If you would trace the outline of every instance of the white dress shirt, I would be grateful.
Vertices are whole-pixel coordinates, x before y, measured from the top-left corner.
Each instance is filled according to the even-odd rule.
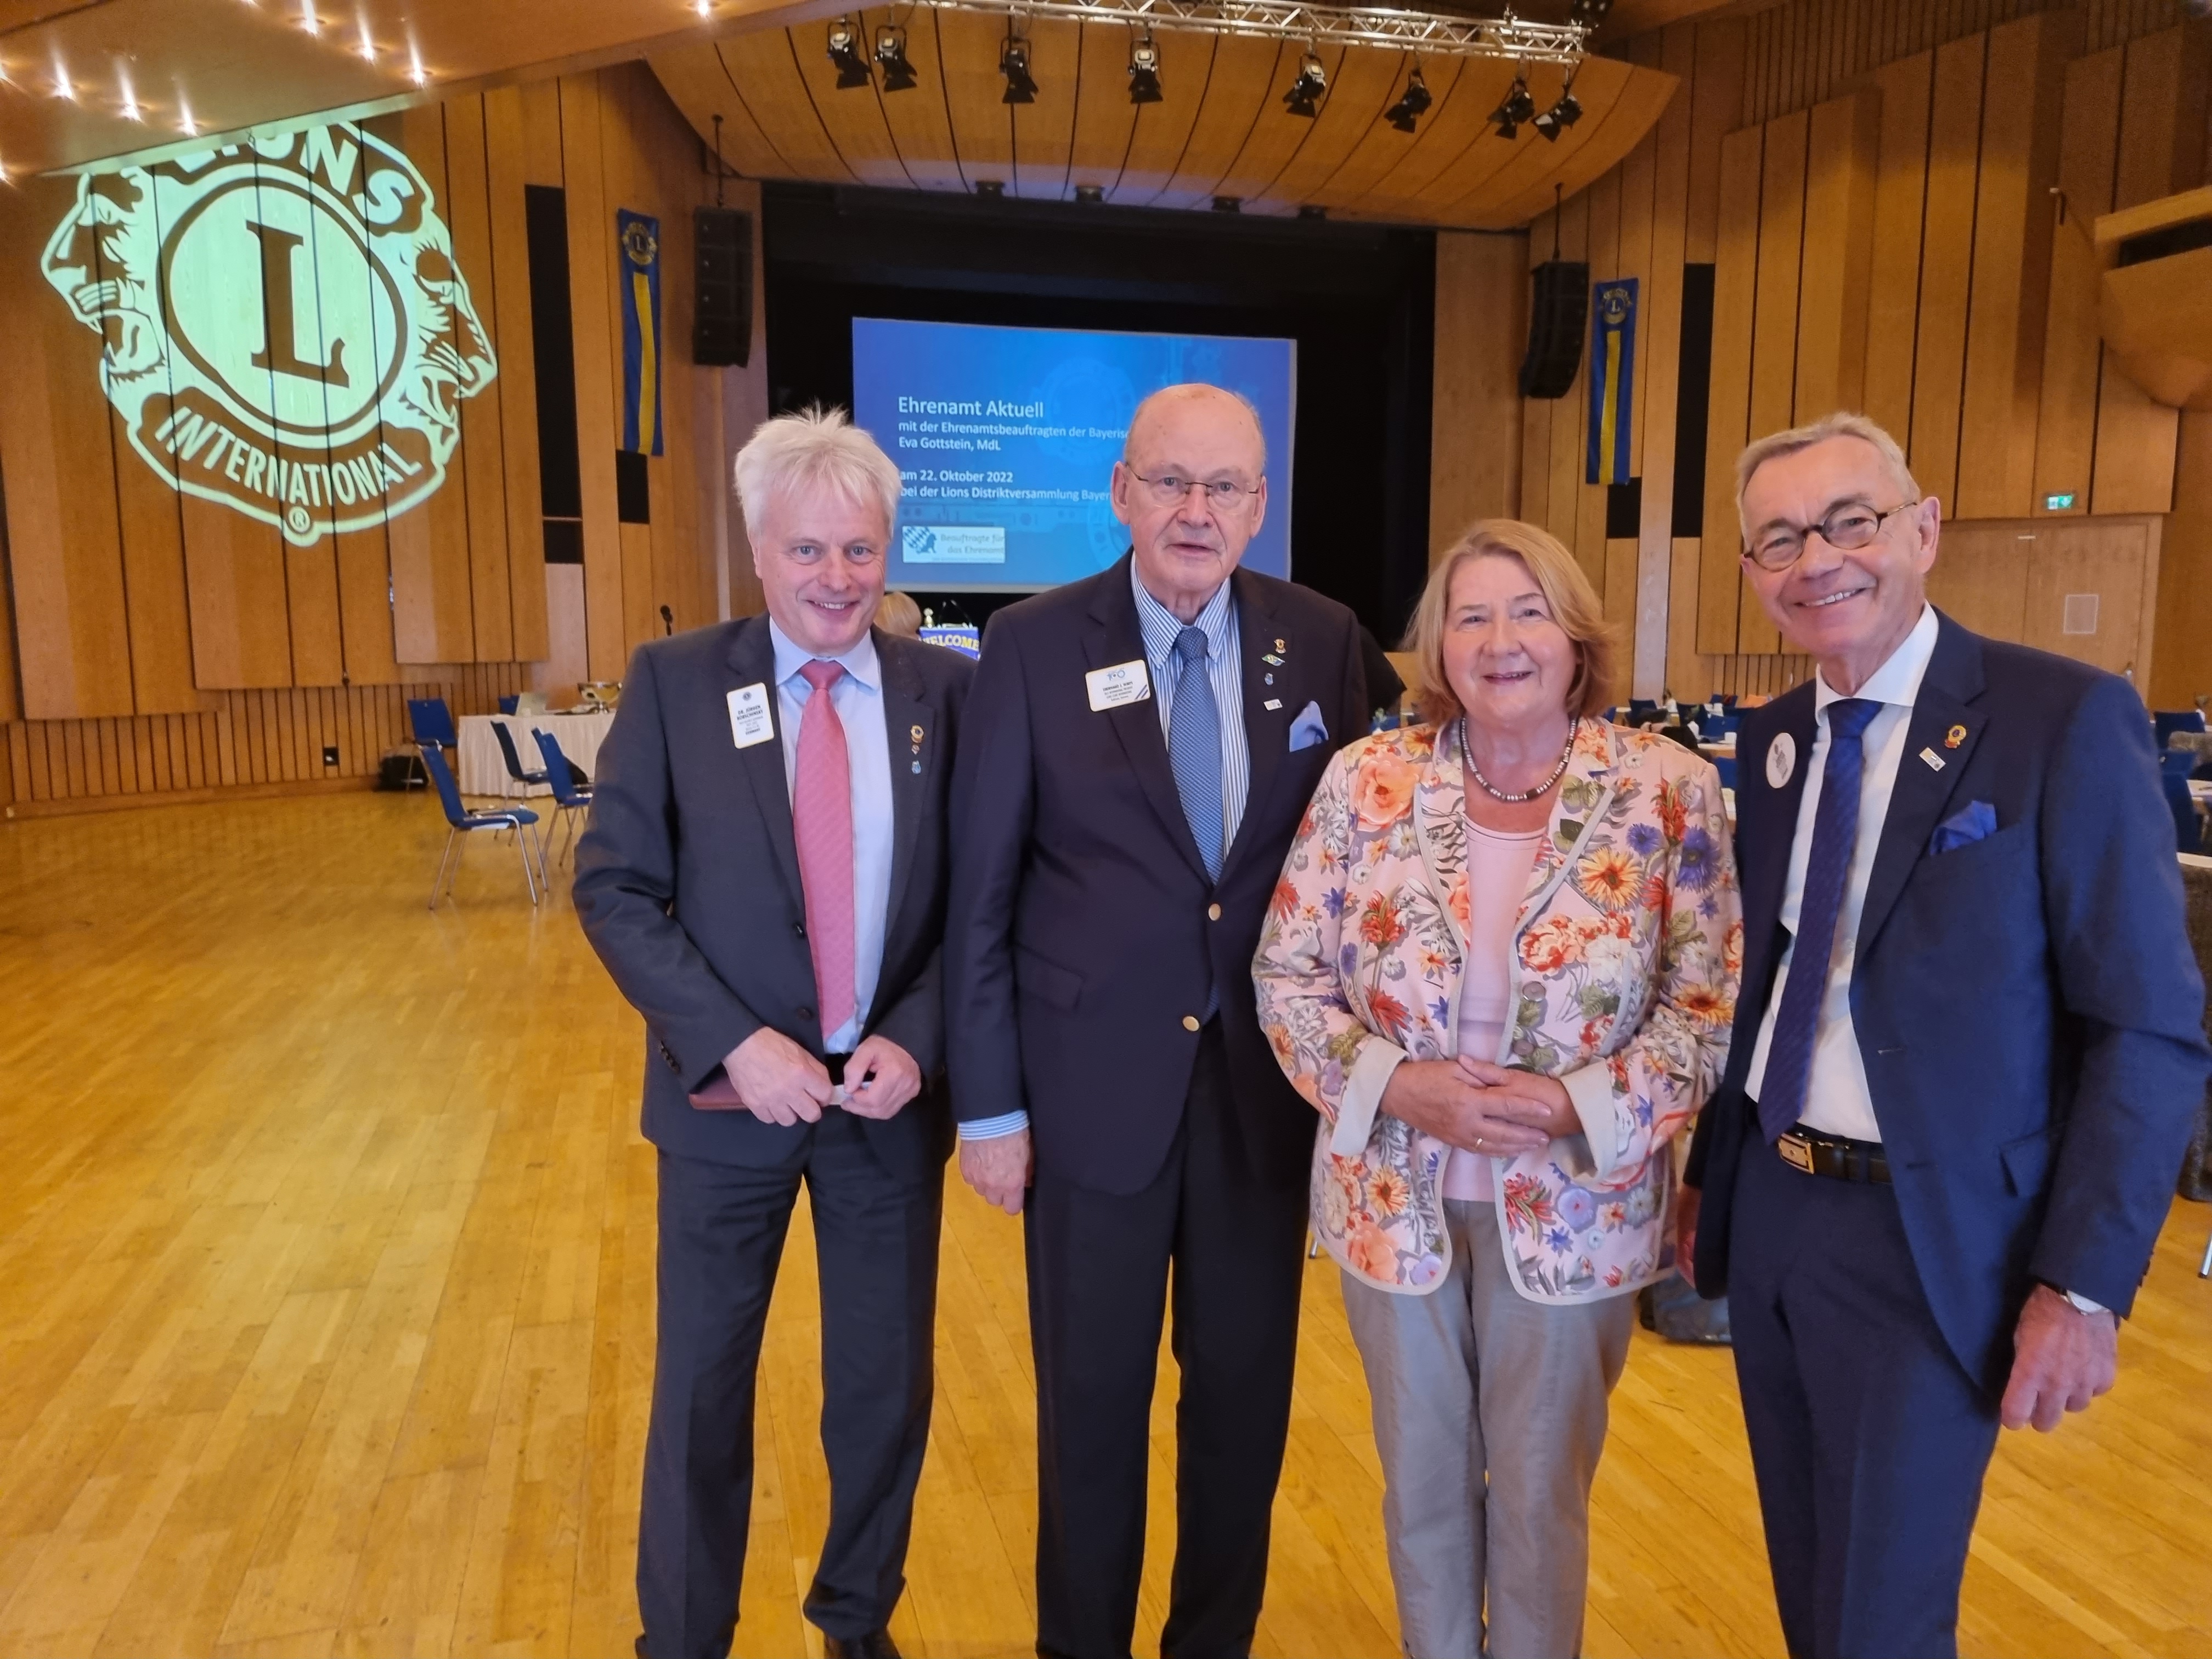
[[[866,634],[851,650],[835,659],[846,671],[830,689],[831,702],[844,729],[849,771],[854,868],[854,1013],[839,1030],[823,1034],[826,1053],[849,1054],[860,1040],[880,973],[886,927],[894,842],[894,809],[881,667],[871,634]],[[800,672],[814,657],[799,647],[771,619],[770,627],[787,798],[794,787],[799,727],[815,690]]]
[[[1871,1142],[1881,1140],[1850,1011],[1850,991],[1859,923],[1904,750],[1911,710],[1936,642],[1939,620],[1932,606],[1924,606],[1919,620],[1887,659],[1853,696],[1883,705],[1864,728],[1856,834],[1836,930],[1800,1122],[1826,1133]],[[1792,936],[1767,1000],[1748,1074],[1746,1091],[1755,1101],[1762,1086],[1778,1013],[1794,960],[1795,941],[1830,738],[1827,710],[1844,696],[1816,676],[1816,734],[1809,754],[1800,760],[1806,772],[1779,919]],[[1746,754],[1741,764],[1765,767],[1765,754]]]

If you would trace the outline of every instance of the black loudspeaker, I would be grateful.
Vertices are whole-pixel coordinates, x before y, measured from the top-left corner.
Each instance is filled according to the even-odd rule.
[[[1588,313],[1589,286],[1588,264],[1553,258],[1534,268],[1529,341],[1520,375],[1520,390],[1525,398],[1556,399],[1565,397],[1572,386],[1579,368]]]
[[[699,366],[744,366],[749,362],[752,318],[752,221],[750,214],[737,210],[702,207],[694,209],[695,272],[693,362]]]

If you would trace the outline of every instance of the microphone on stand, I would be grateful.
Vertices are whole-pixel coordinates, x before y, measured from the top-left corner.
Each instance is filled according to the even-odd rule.
[[[665,635],[672,636],[673,629],[672,612],[670,606],[665,604],[659,607],[660,616],[664,623]]]

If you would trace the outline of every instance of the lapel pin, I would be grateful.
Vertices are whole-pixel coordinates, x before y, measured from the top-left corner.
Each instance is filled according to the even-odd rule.
[[[1263,655],[1262,661],[1272,666],[1278,666],[1281,665],[1283,659],[1280,656],[1271,653]]]
[[[910,727],[910,737],[915,751],[918,752],[925,735],[924,728],[917,723]]]
[[[1945,768],[1946,763],[1942,757],[1936,753],[1932,748],[1923,747],[1918,757],[1933,770],[1939,772]]]
[[[1944,746],[1949,750],[1956,750],[1964,743],[1967,735],[1967,728],[1962,724],[1954,724],[1948,730],[1944,739]]]
[[[1275,650],[1278,653],[1285,653],[1287,649],[1286,641],[1279,637],[1273,641]]]

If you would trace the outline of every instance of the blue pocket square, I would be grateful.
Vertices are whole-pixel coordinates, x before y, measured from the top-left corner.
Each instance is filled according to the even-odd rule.
[[[1947,853],[1971,844],[1995,834],[1998,827],[1994,808],[1989,802],[1976,800],[1938,825],[1932,835],[1928,849],[1930,855]]]
[[[1293,721],[1289,735],[1288,749],[1291,753],[1328,741],[1328,732],[1317,702],[1310,700]]]

